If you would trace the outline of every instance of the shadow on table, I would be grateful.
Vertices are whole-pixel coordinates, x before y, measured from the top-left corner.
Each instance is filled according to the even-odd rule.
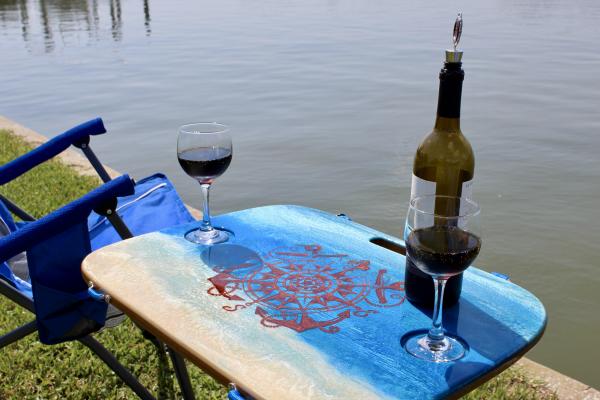
[[[224,273],[233,275],[237,277],[241,278],[254,271],[262,267],[263,261],[257,252],[251,249],[240,245],[232,244],[221,244],[208,247],[201,254],[201,258],[204,263],[217,273]]]
[[[493,318],[469,301],[461,299],[458,304],[443,311],[443,326],[447,332],[461,337],[469,346],[469,352],[477,352],[477,358],[483,358],[480,362],[467,359],[460,360],[449,365],[445,374],[445,378],[450,388],[467,384],[466,380],[471,381],[489,372],[493,369],[509,360],[529,343],[524,338],[509,327]],[[430,318],[433,310],[416,307]]]

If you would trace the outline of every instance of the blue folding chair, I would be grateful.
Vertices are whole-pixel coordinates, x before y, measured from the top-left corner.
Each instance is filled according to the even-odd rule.
[[[174,225],[191,222],[193,218],[181,200],[171,182],[163,175],[158,173],[136,182],[134,194],[119,199],[116,209],[134,235],[138,235],[166,228]],[[104,183],[109,182],[111,178],[92,150],[90,144],[90,136],[107,133],[101,118],[97,118],[81,124],[55,137],[31,151],[0,167],[0,186],[6,184],[19,176],[62,152],[72,145],[80,149],[87,158]],[[113,228],[107,218],[96,213],[92,213],[89,218],[90,235],[93,250],[115,242],[121,240],[119,233]],[[0,199],[10,211],[24,221],[34,221],[33,217],[14,202],[0,194]]]
[[[80,125],[52,139],[26,154],[0,167],[0,187],[74,144],[82,150],[105,184],[87,195],[36,221],[33,217],[12,201],[0,194],[0,237],[0,268],[0,293],[36,315],[36,320],[16,329],[0,338],[0,349],[38,330],[41,343],[52,344],[77,339],[97,354],[142,399],[153,399],[152,395],[98,342],[89,335],[103,327],[106,321],[108,305],[101,294],[89,289],[81,277],[80,268],[82,259],[93,250],[136,234],[141,234],[194,220],[164,174],[156,174],[135,184],[126,175],[112,180],[89,146],[90,135],[106,133],[101,119],[95,119]],[[168,350],[185,399],[194,398],[183,359],[176,352]],[[145,333],[162,351],[166,347],[152,336]],[[11,213],[19,217],[24,222],[14,222]]]

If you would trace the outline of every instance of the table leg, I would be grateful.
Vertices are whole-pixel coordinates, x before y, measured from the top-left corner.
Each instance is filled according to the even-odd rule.
[[[185,400],[194,400],[195,398],[193,389],[190,381],[189,376],[185,362],[182,356],[169,347],[167,345],[168,352],[171,358],[172,362],[178,382]]]

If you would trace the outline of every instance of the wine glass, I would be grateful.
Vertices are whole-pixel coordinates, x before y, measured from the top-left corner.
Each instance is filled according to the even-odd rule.
[[[179,129],[177,144],[177,154],[180,165],[185,172],[200,183],[203,195],[203,218],[199,228],[186,233],[185,238],[192,242],[206,245],[210,245],[227,241],[229,236],[226,231],[215,229],[211,223],[209,207],[209,189],[214,180],[226,171],[232,159],[232,141],[229,135],[227,126],[213,122],[202,122],[183,125]]]
[[[426,333],[418,332],[409,335],[404,344],[405,349],[415,357],[434,362],[446,362],[460,359],[465,353],[464,340],[458,337],[445,334],[442,324],[442,309],[445,284],[449,278],[462,272],[471,264],[478,255],[481,245],[479,222],[480,207],[470,199],[450,196],[429,195],[411,199],[407,217],[405,240],[407,255],[420,270],[431,276],[434,281],[435,296],[432,328]]]

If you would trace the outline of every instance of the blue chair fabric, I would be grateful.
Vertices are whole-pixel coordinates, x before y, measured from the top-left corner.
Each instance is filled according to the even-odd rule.
[[[195,221],[184,205],[172,184],[165,175],[158,173],[136,182],[134,193],[128,196],[120,197],[117,207],[117,211],[134,236],[160,230],[171,226]],[[122,240],[107,218],[92,212],[88,219],[88,224],[92,248],[94,250]]]
[[[21,276],[14,270],[19,267],[13,264],[20,263],[26,263],[26,258],[24,254],[20,254],[0,263],[0,278],[8,282],[20,292],[30,299],[33,299],[31,284],[30,285],[28,270],[25,266],[27,273]],[[0,237],[8,235],[12,232],[16,231],[17,227],[8,209],[4,205],[2,201],[0,201]]]
[[[92,251],[87,224],[87,219],[92,209],[112,198],[128,195],[134,192],[133,181],[126,174],[96,189],[81,198],[42,218],[13,231],[7,236],[0,238],[0,259],[7,268],[6,261],[26,250],[38,331],[41,343],[54,344],[83,337],[101,328],[106,318],[107,304],[93,299],[87,294],[87,286],[81,277],[80,268],[83,258]],[[1,276],[19,290],[23,285],[10,270]]]

